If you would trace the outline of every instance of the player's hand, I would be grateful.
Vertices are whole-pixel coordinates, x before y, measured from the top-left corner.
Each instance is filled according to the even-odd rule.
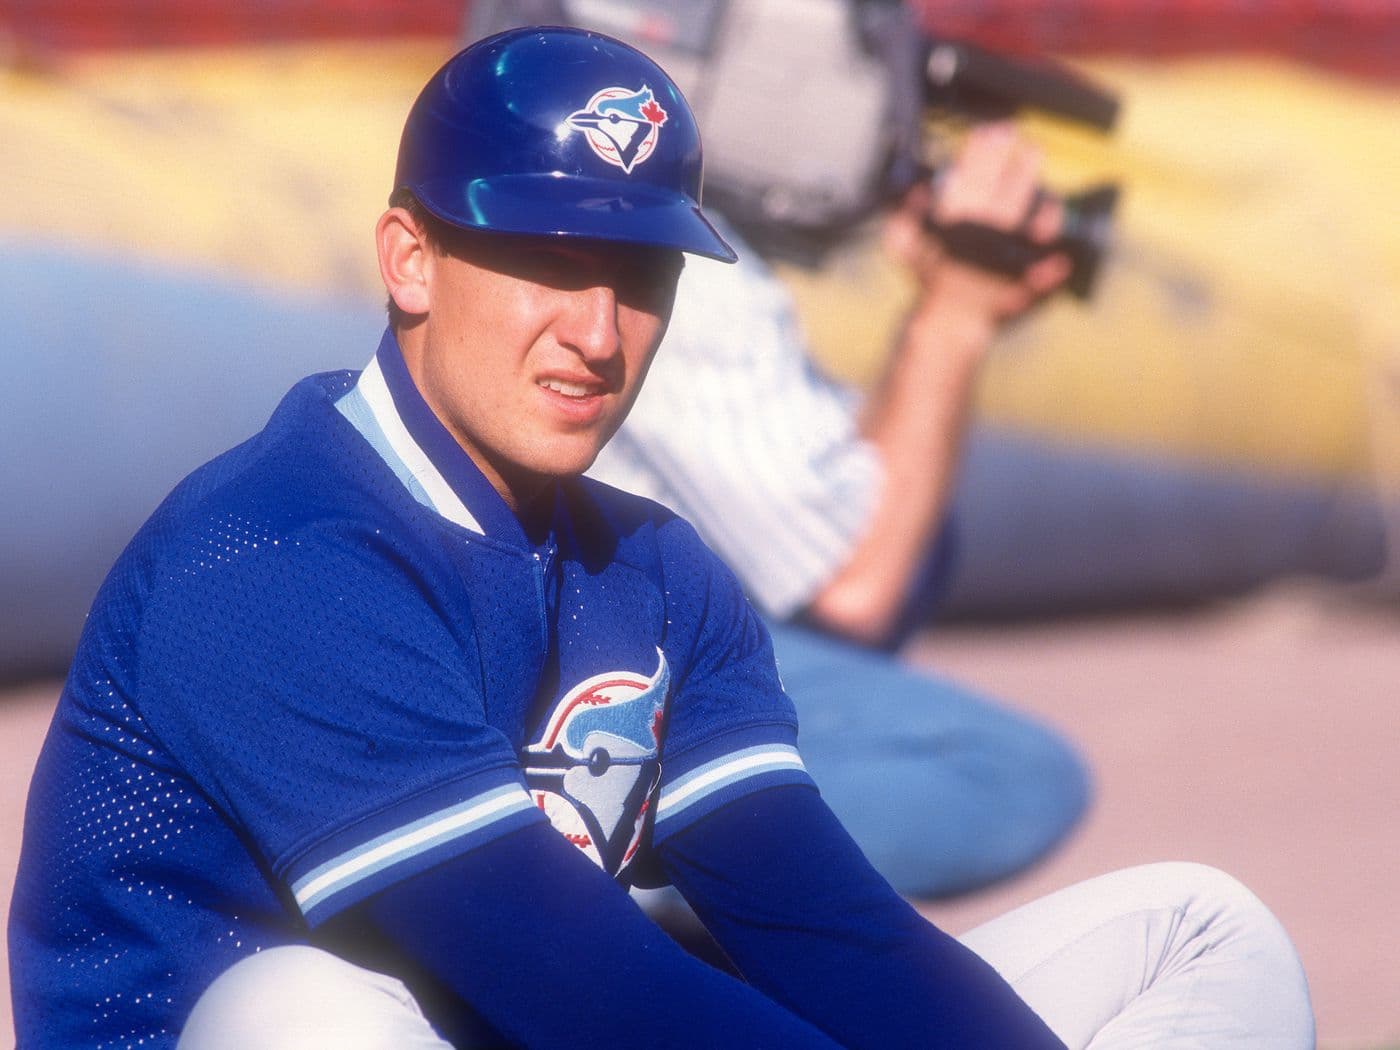
[[[970,224],[1047,245],[1055,239],[1063,224],[1063,206],[1059,199],[1040,191],[1041,151],[1023,139],[1008,122],[979,125],[970,132],[956,161],[942,171],[934,186],[920,185],[911,190],[886,225],[886,248],[911,269],[926,297],[935,297],[946,307],[996,324],[1016,316],[1059,287],[1070,276],[1070,259],[1060,252],[1036,260],[1017,276],[1009,276],[950,255],[928,229],[925,218],[931,218],[935,227]]]

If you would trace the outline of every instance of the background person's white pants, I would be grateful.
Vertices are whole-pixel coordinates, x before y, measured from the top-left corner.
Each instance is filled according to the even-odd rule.
[[[991,963],[1071,1048],[1185,1050],[1311,1050],[1316,1041],[1305,976],[1286,932],[1256,897],[1230,876],[1199,864],[1167,863],[1128,869],[1085,882],[1033,902],[969,932],[961,940]],[[393,978],[363,970],[310,946],[268,950],[243,960],[215,981],[197,1003],[179,1043],[180,1050],[321,1050],[446,1050],[403,985]]]

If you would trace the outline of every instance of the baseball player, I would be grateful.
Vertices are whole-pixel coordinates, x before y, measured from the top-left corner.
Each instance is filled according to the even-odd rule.
[[[376,225],[377,256],[391,302],[389,327],[367,368],[312,376],[291,389],[262,432],[189,476],[139,532],[98,595],[34,778],[10,932],[17,1025],[21,1047],[717,1047],[953,1046],[1062,1047],[1115,1024],[1126,1040],[1229,1028],[1235,1045],[1301,1046],[1310,1028],[1301,973],[1278,923],[1236,883],[1204,869],[1137,869],[1073,891],[982,935],[982,951],[1027,983],[1027,999],[982,956],[930,926],[877,876],[826,808],[805,770],[766,634],[729,573],[673,513],[580,477],[627,412],[665,327],[684,253],[733,258],[699,209],[701,154],[693,117],[668,76],[640,53],[601,35],[552,27],[505,32],[457,54],[429,81],[406,122],[391,205]],[[668,882],[684,893],[744,977],[731,977],[687,955],[636,908],[625,887]],[[1081,995],[1089,960],[1101,961],[1104,995]],[[1124,972],[1144,987],[1123,995]]]

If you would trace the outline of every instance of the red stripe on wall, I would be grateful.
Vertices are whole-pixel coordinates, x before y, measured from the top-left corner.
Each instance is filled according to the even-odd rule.
[[[1356,74],[1400,80],[1400,3],[1395,0],[912,0],[926,28],[937,35],[967,38],[994,49],[1021,54],[1094,55],[1160,57],[1206,54],[1264,54],[1285,56]],[[320,39],[367,39],[409,36],[457,36],[469,3],[465,0],[129,0],[0,0],[0,49],[80,50],[239,44]]]

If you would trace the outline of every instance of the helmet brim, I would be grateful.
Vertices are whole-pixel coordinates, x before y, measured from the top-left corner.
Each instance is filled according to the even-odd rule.
[[[704,215],[698,203],[688,195],[641,184],[629,188],[625,197],[618,193],[618,182],[556,173],[497,175],[465,182],[450,179],[430,180],[408,187],[430,213],[455,226],[486,231],[575,238],[637,244],[672,249],[732,263],[738,256]]]

